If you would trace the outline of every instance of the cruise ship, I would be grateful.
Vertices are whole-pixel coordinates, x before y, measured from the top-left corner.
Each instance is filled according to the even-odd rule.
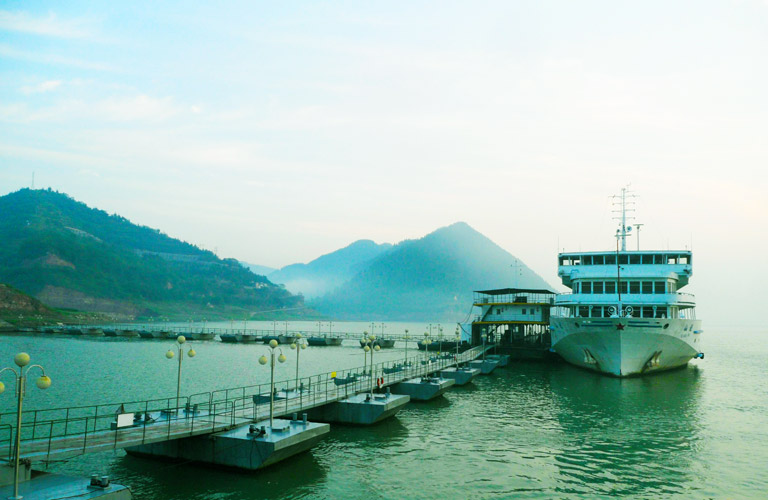
[[[570,252],[558,254],[558,275],[571,292],[557,295],[551,319],[552,349],[571,364],[618,377],[641,375],[684,366],[693,358],[703,358],[701,347],[702,325],[696,317],[694,295],[678,292],[687,285],[692,274],[692,251],[627,251],[626,240],[632,228],[627,222],[628,193],[625,187],[617,198],[620,225],[616,232],[617,246],[615,250],[592,252]]]

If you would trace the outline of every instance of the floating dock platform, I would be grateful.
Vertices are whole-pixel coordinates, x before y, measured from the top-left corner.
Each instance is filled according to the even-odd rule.
[[[388,391],[383,394],[373,394],[372,398],[370,393],[356,395],[340,401],[309,410],[307,415],[313,420],[324,422],[358,425],[371,425],[393,416],[405,406],[411,399],[409,395],[393,394]]]
[[[245,470],[256,470],[273,464],[309,449],[329,433],[331,425],[324,423],[317,423],[308,421],[305,414],[303,420],[274,419],[274,424],[271,428],[268,420],[208,435],[178,439],[126,448],[129,454],[141,456],[188,460],[200,463]]]
[[[420,377],[401,382],[396,384],[392,387],[392,391],[398,394],[404,394],[410,396],[410,399],[416,401],[425,401],[433,399],[445,393],[449,388],[455,384],[455,380],[437,377]]]
[[[478,368],[483,375],[487,375],[493,372],[494,369],[499,365],[499,361],[494,359],[489,359],[487,356],[485,360],[476,360],[468,362],[468,366],[472,368]]]
[[[455,380],[455,385],[460,386],[464,385],[470,382],[473,378],[481,373],[480,368],[462,367],[452,367],[442,370],[440,373],[443,378]]]

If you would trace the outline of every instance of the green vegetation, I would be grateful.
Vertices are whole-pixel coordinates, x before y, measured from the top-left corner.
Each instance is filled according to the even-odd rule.
[[[472,310],[473,291],[478,290],[510,287],[551,288],[542,278],[520,262],[520,268],[513,268],[516,258],[465,223],[457,223],[437,230],[418,240],[407,240],[378,256],[346,283],[331,293],[309,302],[314,309],[343,319],[429,321],[464,321]]]
[[[210,319],[230,317],[236,313],[241,317],[250,315],[253,311],[301,310],[304,298],[292,294],[244,268],[234,259],[220,259],[212,253],[172,238],[154,229],[133,224],[123,217],[92,208],[54,191],[23,189],[0,198],[0,282],[8,283],[55,307],[104,312],[120,318],[161,315],[181,319],[204,316]]]

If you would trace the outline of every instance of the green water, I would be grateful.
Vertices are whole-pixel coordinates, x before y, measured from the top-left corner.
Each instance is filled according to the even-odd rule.
[[[261,472],[246,474],[212,469],[192,464],[174,464],[130,457],[121,452],[93,454],[52,465],[49,470],[70,474],[106,474],[131,487],[137,499],[375,498],[704,498],[767,498],[768,492],[768,350],[763,341],[764,329],[707,329],[704,336],[706,358],[683,369],[644,378],[620,380],[597,375],[562,364],[514,363],[429,403],[410,404],[394,418],[374,427],[332,427],[331,434],[313,450]],[[167,342],[114,339],[80,339],[0,336],[0,358],[7,367],[14,352],[25,349],[47,368],[55,382],[49,391],[29,390],[29,404],[37,408],[89,402],[117,401],[174,393],[176,380],[174,364],[163,359]],[[184,388],[199,391],[266,381],[265,371],[254,362],[264,346],[197,342],[198,356],[185,365]],[[345,347],[308,349],[302,353],[302,375],[362,364],[362,351],[351,342]],[[404,356],[403,349],[383,350],[376,361]],[[293,375],[291,352],[280,374],[286,378]],[[0,397],[4,411],[9,410],[9,390]]]

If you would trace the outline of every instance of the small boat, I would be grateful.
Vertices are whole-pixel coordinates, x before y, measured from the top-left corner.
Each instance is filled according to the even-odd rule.
[[[88,336],[103,336],[106,334],[104,329],[98,328],[90,328],[85,331],[86,332],[81,332]]]
[[[417,342],[418,349],[422,351],[427,350],[431,352],[446,352],[451,351],[456,352],[457,345],[461,351],[463,343],[452,340],[431,340],[429,344],[425,346],[424,341]]]
[[[153,332],[145,330],[142,330],[138,332],[139,336],[143,339],[151,339],[155,338]]]
[[[138,337],[139,333],[135,330],[119,330],[116,332],[118,337]]]
[[[394,347],[395,341],[394,339],[378,338],[374,341],[374,346],[377,345],[381,348],[390,348]],[[365,347],[369,342],[361,339],[360,342],[361,347]]]
[[[356,382],[358,378],[356,374],[351,374],[346,377],[342,378],[337,377],[333,379],[335,385],[340,386]]]
[[[111,337],[115,337],[118,335],[117,334],[116,330],[112,329],[106,329],[102,331],[103,336]]]
[[[342,345],[343,338],[339,337],[308,337],[307,341],[310,346],[337,346]]]
[[[268,344],[272,340],[276,340],[280,344],[291,344],[295,342],[297,338],[296,336],[284,335],[271,335],[263,337],[264,344]]]
[[[220,336],[221,342],[228,343],[235,343],[239,342],[237,334],[221,334]]]

